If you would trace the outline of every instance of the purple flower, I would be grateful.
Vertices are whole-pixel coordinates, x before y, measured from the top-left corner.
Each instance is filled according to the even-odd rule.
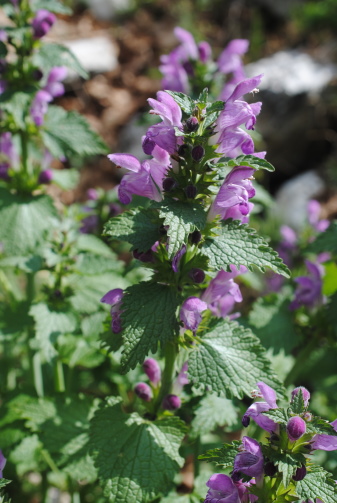
[[[151,358],[149,358],[144,361],[143,365],[143,369],[146,374],[152,383],[156,385],[160,382],[161,378],[161,371],[160,367],[158,363],[155,359]]]
[[[79,230],[82,234],[90,234],[95,232],[98,230],[99,222],[99,217],[93,214],[86,217],[84,217],[81,221],[81,226]],[[88,212],[89,211],[93,210],[90,208],[88,208]],[[84,210],[85,212],[85,207]]]
[[[183,323],[185,328],[191,330],[195,333],[202,319],[201,313],[207,309],[207,304],[203,301],[197,297],[188,297],[184,302],[180,310],[180,318]]]
[[[233,75],[229,82],[226,83],[220,95],[219,99],[226,101],[233,91],[236,84],[246,78],[242,61],[242,56],[247,52],[249,45],[249,41],[244,39],[235,39],[230,41],[226,48],[223,50],[218,59],[218,63],[219,71],[224,74],[232,73]]]
[[[301,386],[299,387],[297,387],[292,391],[291,396],[291,402],[293,401],[294,397],[298,395],[301,390],[302,394],[304,402],[304,406],[307,407],[309,403],[310,397],[310,393],[305,387]]]
[[[64,92],[64,87],[60,81],[64,79],[67,73],[66,67],[54,67],[50,72],[48,77],[47,82],[43,89],[39,90],[35,96],[31,106],[30,112],[34,122],[37,126],[41,126],[44,121],[44,117],[48,109],[48,105],[53,99],[55,97],[61,96]]]
[[[232,279],[248,270],[242,265],[239,270],[231,264],[231,273],[222,270],[217,273],[216,277],[212,280],[207,288],[201,296],[201,300],[208,304],[207,306],[211,311],[214,316],[225,318],[232,310],[236,302],[242,302],[242,295],[239,286]]]
[[[290,303],[289,307],[291,310],[295,310],[303,305],[311,309],[315,308],[323,303],[322,286],[322,279],[324,272],[324,268],[322,265],[313,263],[308,260],[305,260],[306,267],[309,273],[308,276],[302,276],[295,278],[295,281],[298,285],[295,292],[295,299]]]
[[[177,145],[183,141],[175,136],[175,127],[182,128],[182,112],[179,106],[173,98],[167,93],[163,91],[159,91],[157,94],[157,99],[147,99],[152,109],[150,113],[155,115],[159,115],[163,122],[150,127],[147,132],[145,137],[143,140],[143,149],[145,153],[149,154],[153,153],[151,149],[156,145],[170,154],[173,154],[177,149]]]
[[[181,400],[178,396],[173,394],[170,394],[165,396],[162,403],[162,407],[164,410],[173,411],[174,411],[180,408],[181,404]]]
[[[156,146],[153,152],[154,158],[150,160],[146,160],[141,163],[135,156],[128,154],[122,154],[118,153],[108,155],[108,158],[117,165],[130,171],[123,178],[118,188],[118,193],[120,201],[124,204],[130,203],[132,199],[132,195],[140,195],[156,201],[162,201],[162,193],[161,193],[163,181],[170,164],[169,156],[167,152]]]
[[[56,20],[56,18],[54,14],[44,9],[42,9],[37,11],[35,17],[32,22],[32,26],[33,30],[34,38],[38,39],[41,38],[47,34]]]
[[[337,436],[330,435],[326,434],[318,434],[313,437],[311,447],[315,450],[319,450],[330,451],[337,450]],[[334,430],[337,432],[337,418],[336,420],[331,423],[330,423]]]
[[[307,207],[308,217],[309,224],[318,232],[322,232],[326,230],[329,226],[330,222],[326,219],[320,219],[321,207],[320,203],[316,200],[310,200]]]
[[[64,94],[65,90],[64,85],[60,82],[65,79],[67,75],[67,68],[62,66],[58,66],[52,68],[48,76],[46,85],[44,86],[44,90],[50,94],[53,98],[61,96]]]
[[[252,139],[248,133],[238,126],[243,125],[248,129],[254,129],[256,121],[256,116],[260,113],[261,107],[260,102],[250,104],[240,99],[244,94],[254,91],[261,81],[263,75],[259,75],[250,79],[246,79],[238,83],[226,102],[224,110],[221,113],[217,121],[220,134],[217,151],[231,157],[235,157],[242,152],[245,154],[254,154],[254,144]]]
[[[176,393],[180,393],[184,386],[188,384],[189,384],[189,380],[187,376],[188,366],[188,362],[185,362],[182,367],[178,375],[174,384],[174,390]]]
[[[94,201],[98,199],[98,193],[96,189],[94,188],[89,188],[87,191],[86,196],[87,194],[87,199],[90,200]]]
[[[107,304],[111,306],[110,312],[112,317],[112,321],[111,325],[113,333],[118,333],[122,331],[120,316],[122,312],[121,307],[123,295],[124,293],[122,289],[113,289],[108,292],[102,297],[101,302]]]
[[[249,437],[243,437],[242,442],[242,451],[237,454],[234,460],[234,464],[233,477],[240,473],[252,477],[260,477],[263,473],[264,460],[260,444],[255,440]]]
[[[306,431],[306,422],[299,416],[295,416],[290,418],[287,424],[286,428],[288,436],[291,441],[295,441],[302,437]]]
[[[172,268],[175,273],[178,273],[179,265],[182,258],[186,251],[187,250],[186,245],[183,245],[181,249],[176,253],[172,261]]]
[[[240,499],[238,489],[233,481],[229,476],[224,474],[217,473],[212,475],[206,484],[209,489],[206,496],[204,503],[240,503]]]
[[[235,167],[227,176],[210,208],[208,215],[208,221],[212,220],[219,214],[223,220],[237,215],[241,216],[240,220],[248,215],[252,207],[248,201],[251,198],[255,195],[255,190],[250,179],[256,171],[252,168],[244,166],[242,167]],[[234,209],[234,213],[230,211]]]
[[[0,478],[3,478],[3,470],[6,464],[6,460],[7,461],[3,454],[1,450],[0,451]]]
[[[277,408],[276,393],[273,389],[263,382],[259,382],[257,385],[260,391],[260,392],[253,391],[255,397],[261,397],[265,399],[265,402],[256,402],[251,405],[247,410],[244,415],[242,420],[243,424],[248,426],[250,417],[262,428],[267,431],[271,433],[277,431],[278,425],[273,421],[263,414],[263,412],[273,409]]]
[[[143,382],[140,382],[135,385],[134,390],[136,395],[141,399],[147,402],[148,402],[152,400],[153,396],[152,390],[149,385]]]
[[[209,43],[205,41],[203,41],[198,44],[198,46],[199,58],[201,62],[205,64],[206,63],[210,60],[212,55],[212,51],[211,47]]]

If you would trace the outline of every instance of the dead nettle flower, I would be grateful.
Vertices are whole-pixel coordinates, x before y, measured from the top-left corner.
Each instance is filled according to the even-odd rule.
[[[263,412],[273,409],[277,408],[276,393],[271,387],[266,384],[262,382],[258,382],[257,385],[260,391],[253,391],[253,396],[259,398],[264,398],[265,401],[253,403],[247,410],[242,418],[242,422],[243,426],[248,427],[251,418],[262,428],[267,431],[271,433],[278,431],[278,424],[263,414]]]
[[[232,478],[224,474],[217,473],[212,475],[206,484],[209,489],[208,490],[204,503],[241,503],[241,498],[240,498],[238,489]]]
[[[145,373],[150,380],[154,385],[158,385],[161,380],[161,370],[159,364],[155,359],[151,358],[148,358],[144,361],[143,365],[143,369]]]
[[[174,411],[180,408],[181,404],[181,400],[178,396],[173,394],[170,394],[165,396],[162,403],[162,407],[164,410],[173,411]]]
[[[308,203],[307,208],[308,220],[310,225],[318,232],[322,232],[326,230],[329,226],[330,223],[329,220],[320,218],[321,211],[321,207],[320,203],[316,200],[310,200]]]
[[[153,397],[153,393],[151,387],[147,384],[143,382],[140,382],[135,385],[134,390],[136,395],[141,399],[147,402],[151,401]]]
[[[296,441],[304,435],[306,431],[306,422],[299,416],[294,416],[289,419],[289,420],[287,424],[286,429],[288,436],[291,441]]]
[[[124,293],[122,289],[117,288],[109,291],[102,297],[101,302],[110,305],[111,307],[110,311],[112,318],[111,326],[114,333],[120,333],[122,329],[120,317],[122,313],[121,307],[123,295]]]
[[[46,169],[40,172],[38,180],[40,184],[50,184],[53,179],[53,171],[50,169]]]
[[[44,87],[37,92],[31,106],[30,113],[34,122],[37,126],[41,126],[44,121],[44,117],[47,112],[48,108],[48,104],[56,97],[62,96],[65,90],[64,85],[60,82],[64,80],[67,74],[67,69],[61,65],[56,67],[52,68],[48,76],[47,81]]]
[[[241,451],[236,456],[234,460],[234,469],[232,474],[233,480],[240,480],[242,474],[252,477],[262,477],[264,470],[264,459],[261,447],[259,443],[255,440],[249,437],[243,437],[242,442],[242,446]]]
[[[305,264],[309,274],[306,276],[302,276],[298,277],[294,280],[298,285],[295,292],[295,299],[290,303],[289,307],[292,311],[302,306],[306,306],[310,309],[316,308],[324,302],[324,298],[322,292],[322,288],[323,284],[322,280],[324,273],[324,268],[321,264],[312,262],[308,260],[305,260]]]
[[[32,22],[33,34],[35,39],[39,39],[45,36],[49,31],[55,22],[56,22],[56,18],[54,14],[44,9],[41,9],[37,11],[35,16]]]
[[[9,180],[10,176],[7,171],[18,162],[18,156],[15,150],[13,142],[11,133],[5,132],[0,135],[0,179]]]

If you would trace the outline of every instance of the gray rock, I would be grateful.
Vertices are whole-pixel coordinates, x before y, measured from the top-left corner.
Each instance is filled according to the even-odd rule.
[[[94,15],[97,19],[106,21],[114,19],[117,14],[124,11],[129,10],[134,4],[133,0],[85,0],[88,6]]]
[[[275,198],[276,202],[274,210],[275,212],[275,216],[283,222],[298,231],[302,229],[307,222],[308,217],[307,210],[308,202],[313,199],[319,196],[324,189],[324,181],[313,171],[309,171],[300,175],[299,175],[284,183],[277,193]]]
[[[337,69],[336,65],[330,64],[323,64],[315,60],[309,55],[303,52],[293,50],[289,51],[280,51],[267,58],[262,59],[246,66],[247,75],[251,77],[255,75],[265,74],[259,87],[262,90],[267,90],[276,93],[283,93],[292,96],[303,93],[314,94],[318,94],[333,78],[337,76]]]
[[[118,64],[118,51],[117,47],[109,37],[101,35],[103,36],[97,36],[90,38],[67,41],[62,43],[74,54],[85,69],[89,72],[98,73],[111,71],[117,68]],[[70,78],[76,75],[71,73]]]

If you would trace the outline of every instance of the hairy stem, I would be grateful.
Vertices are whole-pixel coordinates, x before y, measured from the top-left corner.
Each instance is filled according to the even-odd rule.
[[[172,384],[174,372],[175,361],[177,354],[178,350],[176,342],[167,342],[165,349],[165,367],[162,376],[162,382],[161,386],[155,405],[155,413],[157,413],[165,396],[171,391]]]

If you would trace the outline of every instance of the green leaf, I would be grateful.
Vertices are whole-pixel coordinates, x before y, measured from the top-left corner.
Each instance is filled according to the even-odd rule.
[[[304,410],[305,409],[304,402],[303,394],[301,389],[300,389],[297,394],[293,395],[291,399],[291,406],[290,404],[291,409],[294,414],[301,414]]]
[[[193,232],[195,229],[202,230],[206,224],[206,213],[204,209],[200,204],[187,202],[177,201],[170,199],[165,199],[160,205],[160,217],[164,219],[164,226],[170,226],[166,233],[170,237],[168,252],[169,258],[172,258],[184,244],[186,244],[189,234]]]
[[[58,336],[65,333],[71,333],[78,327],[78,319],[74,312],[69,310],[68,306],[66,311],[64,307],[58,310],[44,303],[39,303],[32,306],[29,312],[35,321],[36,337],[37,347],[41,350],[46,360],[49,362],[54,358],[57,353],[54,346]]]
[[[35,53],[33,58],[34,64],[40,68],[43,68],[45,74],[48,74],[54,66],[65,66],[73,70],[77,73],[82,77],[86,79],[88,78],[88,73],[84,69],[74,54],[67,48],[59,44],[54,44],[45,43],[40,46],[39,50]]]
[[[209,462],[212,461],[219,465],[220,465],[224,468],[233,467],[234,459],[238,453],[238,450],[242,443],[241,441],[236,440],[229,444],[224,443],[223,447],[210,450],[203,454],[198,457],[198,459],[205,460]]]
[[[328,320],[331,327],[337,335],[337,292],[330,297],[329,302],[326,307],[326,315]]]
[[[61,2],[62,1],[54,0],[32,0],[31,3],[31,7],[33,11],[36,11],[41,9],[45,9],[51,12],[62,14],[71,14],[72,10]],[[55,62],[55,66],[57,65]]]
[[[273,271],[286,277],[290,277],[290,271],[278,255],[256,232],[238,221],[226,220],[222,225],[221,229],[217,229],[222,233],[219,236],[207,238],[201,251],[210,258],[210,265],[217,271],[223,269],[229,271],[231,263],[237,267],[241,265],[245,266],[252,271],[254,264],[260,271],[264,272],[266,267],[272,269]]]
[[[140,252],[147,252],[160,237],[159,229],[160,227],[160,222],[158,219],[158,214],[154,210],[139,208],[138,209],[127,211],[109,220],[104,227],[104,235],[110,236],[115,239],[124,240],[132,245],[132,250],[137,250]]]
[[[10,461],[15,464],[16,470],[19,476],[23,476],[26,472],[39,472],[41,469],[41,463],[45,464],[41,451],[42,445],[37,435],[31,435],[27,436],[27,432],[26,435],[23,439],[21,443],[11,450],[9,458]]]
[[[316,498],[321,499],[323,503],[336,503],[337,499],[337,486],[334,480],[330,478],[330,474],[319,467],[312,466],[311,469],[303,480],[298,482],[296,486],[296,491],[302,500],[306,501],[309,500],[316,501]]]
[[[159,342],[162,346],[167,342],[172,341],[179,330],[179,326],[176,315],[176,312],[180,302],[180,299],[175,289],[165,285],[148,282],[142,282],[127,288],[123,297],[122,306],[123,312],[121,316],[123,331],[124,348],[121,362],[124,372],[135,367],[137,363],[142,363],[150,351],[154,353],[157,351]]]
[[[259,158],[253,155],[241,155],[236,158],[229,161],[228,164],[230,167],[239,166],[247,166],[256,169],[263,169],[268,171],[271,172],[275,171],[275,168],[268,162],[264,159]]]
[[[4,487],[10,483],[11,483],[11,481],[3,478],[1,478],[0,481],[0,489]]]
[[[76,169],[57,169],[52,170],[53,176],[52,181],[57,185],[64,190],[69,190],[73,189],[78,185],[80,174]]]
[[[327,230],[319,234],[315,240],[311,243],[309,245],[307,249],[308,252],[316,253],[329,252],[333,254],[337,254],[337,219],[330,224]]]
[[[44,142],[47,149],[57,158],[67,155],[75,154],[82,157],[100,154],[107,152],[107,148],[103,141],[95,132],[91,130],[86,120],[81,115],[76,112],[67,112],[62,108],[55,106],[49,106],[41,133]]]
[[[288,422],[291,416],[287,410],[282,408],[278,408],[276,409],[270,409],[267,411],[262,413],[266,416],[274,421],[275,423],[280,424],[287,425]]]
[[[213,124],[219,116],[221,112],[224,108],[225,103],[221,101],[217,101],[208,106],[206,112],[206,116],[202,124],[204,130],[209,126]]]
[[[26,129],[25,120],[28,114],[28,107],[29,107],[34,94],[36,93],[37,89],[31,86],[19,91],[15,89],[8,89],[0,95],[0,107],[2,111],[5,111],[12,116],[17,127],[21,129]]]
[[[105,495],[111,503],[141,503],[154,499],[158,494],[167,492],[173,484],[173,477],[182,465],[184,461],[179,454],[179,447],[185,432],[185,425],[176,417],[169,417],[154,421],[143,420],[137,413],[129,414],[122,412],[118,397],[110,397],[102,404],[95,414],[91,422],[91,434],[90,445],[98,471],[98,475],[104,488]]]
[[[285,454],[284,455],[285,459],[281,460],[277,463],[278,469],[282,474],[282,481],[285,488],[288,486],[291,480],[297,469],[300,465],[293,460]]]
[[[33,400],[25,406],[22,412],[22,416],[29,421],[27,424],[33,431],[37,432],[40,440],[59,468],[76,480],[82,480],[93,481],[96,477],[96,471],[94,467],[93,461],[89,454],[89,448],[88,444],[89,440],[88,432],[89,428],[89,420],[91,417],[94,409],[91,399],[80,397],[68,398],[59,398],[51,400],[45,399]]]
[[[36,249],[42,242],[45,234],[53,224],[53,219],[57,217],[57,213],[52,200],[49,196],[43,195],[36,196],[11,194],[6,190],[0,187],[0,219],[1,223],[0,230],[0,241],[4,247],[4,251],[6,255],[23,255],[36,254]]]
[[[307,422],[307,432],[319,434],[323,434],[331,436],[337,436],[337,433],[328,421],[316,416],[314,416],[310,422]]]
[[[293,316],[289,308],[289,298],[287,293],[273,293],[264,297],[260,297],[253,305],[248,318],[249,325],[267,349],[272,348],[274,353],[278,353],[283,349],[288,354],[298,344],[299,340],[293,320]]]
[[[234,405],[232,401],[222,397],[208,393],[201,401],[195,412],[195,416],[191,423],[192,429],[190,434],[193,438],[202,435],[207,434],[215,430],[216,427],[221,426],[231,426],[237,423],[238,415],[238,410]]]
[[[164,91],[167,93],[173,97],[173,98],[183,111],[189,115],[191,115],[192,114],[195,107],[195,103],[191,98],[184,94],[180,92],[175,92],[167,90]]]
[[[104,274],[102,273],[107,272],[122,272],[124,268],[123,262],[118,260],[116,256],[112,252],[110,257],[106,256],[99,255],[95,255],[90,253],[80,253],[76,265],[76,271],[80,274],[93,276],[92,275]]]
[[[226,319],[213,322],[207,333],[203,334],[197,347],[191,351],[188,363],[188,373],[191,380],[199,387],[208,389],[218,394],[241,398],[244,394],[249,395],[259,381],[263,381],[278,391],[282,393],[282,386],[271,369],[264,349],[257,338],[249,329],[245,329],[236,322]]]

